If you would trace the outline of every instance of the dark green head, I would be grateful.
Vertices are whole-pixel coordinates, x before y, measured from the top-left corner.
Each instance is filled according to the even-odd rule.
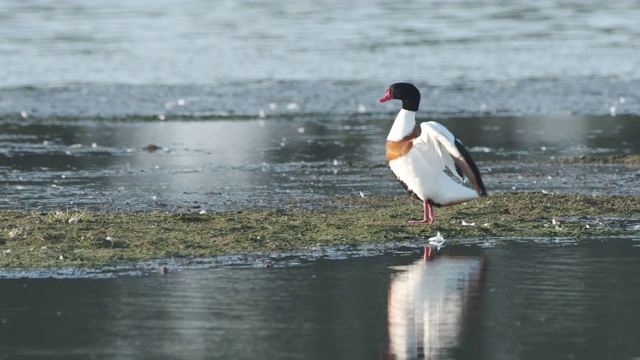
[[[416,112],[418,110],[421,96],[419,91],[413,84],[400,82],[392,84],[386,91],[386,96],[378,100],[378,102],[384,102],[395,99],[402,101],[402,109]]]

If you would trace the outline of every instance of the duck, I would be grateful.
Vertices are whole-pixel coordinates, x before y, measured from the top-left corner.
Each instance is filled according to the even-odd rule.
[[[402,100],[402,107],[391,126],[386,143],[386,156],[390,169],[400,183],[408,193],[423,202],[424,217],[420,220],[411,220],[412,223],[432,224],[436,220],[433,207],[448,206],[464,203],[488,195],[477,166],[460,140],[455,137],[446,127],[435,121],[416,123],[416,114],[419,108],[421,95],[417,87],[410,83],[399,82],[389,86],[384,97],[377,101],[381,103],[392,100]]]

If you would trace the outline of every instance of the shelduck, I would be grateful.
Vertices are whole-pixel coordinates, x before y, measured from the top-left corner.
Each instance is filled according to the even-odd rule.
[[[423,202],[424,218],[410,222],[431,224],[435,221],[433,206],[448,206],[462,203],[487,195],[478,168],[463,145],[446,127],[435,121],[424,122],[418,125],[415,117],[420,101],[420,91],[411,83],[394,83],[386,91],[386,95],[377,102],[384,102],[396,99],[402,101],[402,107],[393,124],[387,138],[386,151],[387,160],[392,171],[405,190]],[[467,181],[472,188],[464,186]]]

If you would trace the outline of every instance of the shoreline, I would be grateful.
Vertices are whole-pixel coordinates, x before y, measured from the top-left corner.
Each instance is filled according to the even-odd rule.
[[[246,209],[237,211],[198,213],[130,213],[58,212],[42,213],[11,211],[0,211],[0,267],[13,268],[85,267],[96,268],[129,262],[178,258],[199,258],[246,253],[298,251],[320,246],[375,244],[380,245],[396,242],[427,239],[440,231],[450,244],[469,239],[482,243],[488,238],[549,238],[560,237],[577,239],[597,237],[640,236],[640,196],[578,195],[561,195],[538,193],[498,193],[457,206],[436,208],[436,223],[429,225],[407,223],[421,215],[420,203],[406,196],[398,197],[377,196],[332,198],[314,202],[291,202],[282,209]]]

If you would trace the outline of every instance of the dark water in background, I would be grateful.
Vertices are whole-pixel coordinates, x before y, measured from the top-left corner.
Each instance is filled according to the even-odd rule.
[[[440,120],[465,142],[483,173],[489,191],[543,191],[567,193],[638,194],[640,178],[638,166],[553,165],[548,159],[595,154],[632,154],[640,151],[640,6],[637,2],[483,1],[352,1],[64,1],[0,1],[0,209],[187,210],[224,210],[242,207],[273,207],[290,198],[403,193],[385,167],[383,143],[399,103],[375,103],[392,81],[413,81],[423,90],[420,118]],[[443,255],[425,264],[415,248],[384,251],[376,256],[317,259],[295,257],[273,269],[245,265],[103,279],[86,272],[81,279],[4,279],[0,281],[0,358],[138,358],[142,357],[366,359],[415,357],[469,359],[590,359],[639,357],[638,239],[631,230],[629,237],[573,243],[571,239],[534,239],[486,248],[477,245],[444,247]],[[143,148],[151,143],[161,148],[153,153]],[[137,269],[114,274],[149,274]],[[48,276],[34,271],[24,276]]]
[[[399,103],[375,103],[391,82],[413,81],[423,90],[421,120],[437,119],[453,130],[470,148],[484,173],[489,191],[530,191],[638,193],[638,167],[531,166],[532,160],[547,160],[552,157],[638,152],[640,101],[636,92],[640,85],[640,6],[634,1],[565,3],[548,1],[486,2],[410,1],[396,4],[388,1],[345,3],[330,1],[302,1],[294,3],[238,1],[169,1],[100,2],[3,1],[0,5],[0,152],[0,209],[177,210],[193,208],[219,210],[251,206],[274,206],[287,198],[403,193],[385,167],[383,143]],[[152,155],[142,149],[149,143],[163,148]]]

